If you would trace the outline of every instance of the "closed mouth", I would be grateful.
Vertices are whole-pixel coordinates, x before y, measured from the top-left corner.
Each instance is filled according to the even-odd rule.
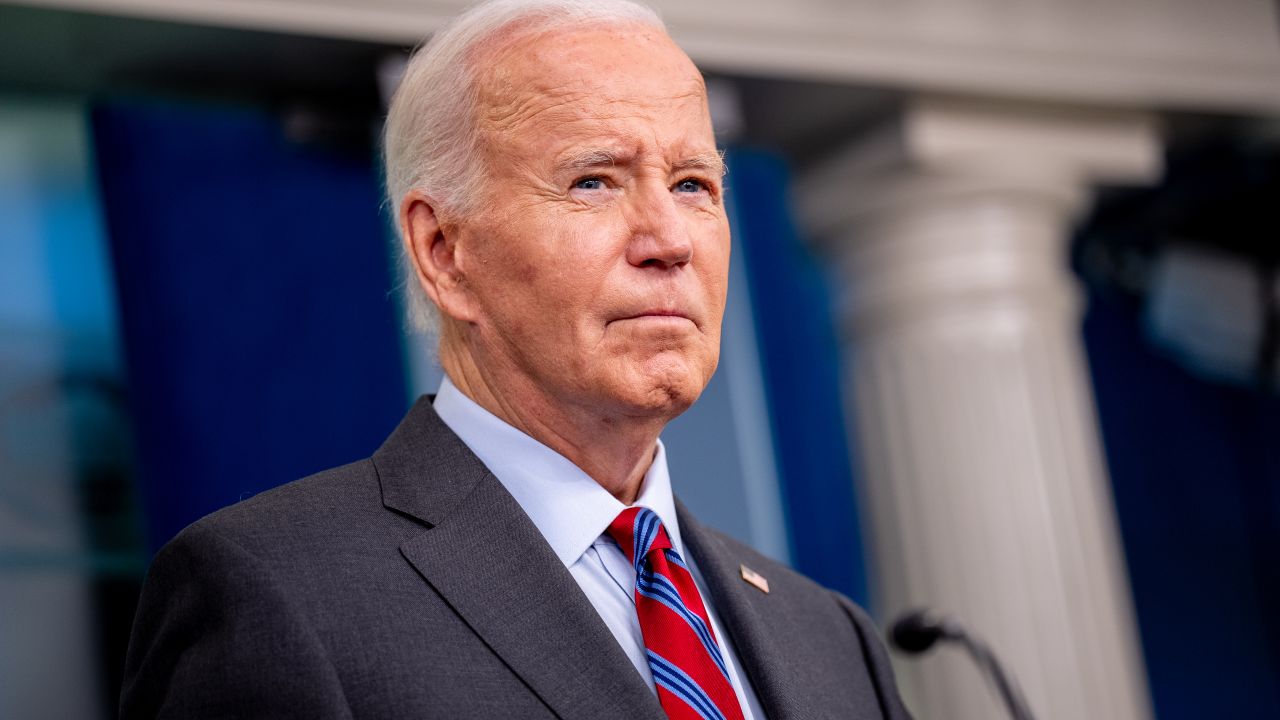
[[[643,311],[614,318],[611,322],[631,320],[651,320],[660,321],[667,319],[673,321],[684,320],[697,325],[695,321],[685,313],[677,310],[657,309]]]
[[[619,320],[649,318],[660,318],[664,317],[679,318],[691,320],[688,315],[680,311],[675,310],[653,309],[615,318]]]

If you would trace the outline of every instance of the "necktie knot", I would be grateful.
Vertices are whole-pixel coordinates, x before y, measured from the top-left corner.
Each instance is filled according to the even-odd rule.
[[[673,548],[670,539],[657,514],[647,507],[631,507],[622,511],[606,530],[622,549],[627,558],[638,568],[642,565],[644,559],[653,552]]]

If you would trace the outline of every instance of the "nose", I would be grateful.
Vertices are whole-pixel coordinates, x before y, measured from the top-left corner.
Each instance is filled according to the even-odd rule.
[[[646,187],[633,197],[628,218],[631,234],[627,249],[627,259],[633,266],[667,268],[686,264],[692,259],[693,246],[686,222],[672,192],[660,183],[646,183]]]

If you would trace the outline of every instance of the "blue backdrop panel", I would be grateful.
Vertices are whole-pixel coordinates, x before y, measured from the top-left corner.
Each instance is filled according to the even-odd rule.
[[[1280,593],[1280,397],[1198,380],[1155,352],[1143,341],[1139,306],[1134,300],[1094,293],[1085,325],[1085,336],[1153,697],[1160,720],[1280,717]]]
[[[95,108],[93,125],[102,194],[117,276],[122,329],[144,507],[152,551],[192,520],[238,499],[316,471],[370,454],[404,411],[406,394],[397,309],[393,300],[379,204],[379,184],[369,150],[341,151],[289,142],[273,115],[249,109],[145,103],[116,103]]]
[[[842,409],[840,355],[828,282],[820,263],[801,240],[792,221],[789,203],[789,173],[780,158],[760,151],[738,149],[729,154],[730,209],[735,219],[735,253],[741,253],[746,263],[781,481],[786,497],[794,563],[798,569],[824,585],[839,590],[865,605],[868,597],[847,432]]]

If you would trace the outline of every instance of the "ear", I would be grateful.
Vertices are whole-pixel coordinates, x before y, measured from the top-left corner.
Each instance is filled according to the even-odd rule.
[[[456,226],[447,227],[441,221],[437,203],[419,190],[412,190],[405,195],[401,203],[399,220],[406,251],[414,266],[419,283],[444,316],[465,322],[472,320],[473,304],[465,283],[459,260],[458,234]]]

